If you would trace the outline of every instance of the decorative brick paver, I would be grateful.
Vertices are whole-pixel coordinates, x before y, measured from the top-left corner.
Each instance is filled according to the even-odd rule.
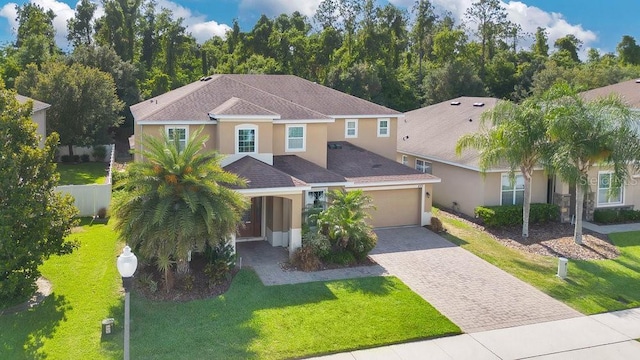
[[[463,249],[451,243],[432,232],[420,227],[377,229],[378,244],[370,256],[391,274],[396,276],[435,307],[442,313],[468,333],[577,317],[583,315],[569,307]]]

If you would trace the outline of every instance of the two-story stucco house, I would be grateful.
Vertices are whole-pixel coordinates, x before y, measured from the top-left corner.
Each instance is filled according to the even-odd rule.
[[[377,210],[372,211],[371,225],[379,227],[428,224],[430,220],[432,184],[441,181],[434,176],[408,168],[396,162],[396,140],[397,126],[401,113],[294,76],[286,75],[213,75],[130,107],[134,116],[134,136],[145,134],[154,136],[165,132],[171,137],[176,136],[186,142],[194,130],[202,126],[209,139],[205,146],[226,155],[222,166],[247,180],[248,187],[236,190],[251,199],[251,206],[237,235],[241,239],[265,240],[274,246],[289,247],[290,252],[301,246],[302,215],[305,208],[323,202],[328,191],[334,189],[361,189],[372,198]]]

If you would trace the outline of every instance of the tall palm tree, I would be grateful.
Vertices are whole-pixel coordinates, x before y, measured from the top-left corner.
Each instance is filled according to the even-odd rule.
[[[567,84],[560,84],[551,88],[545,95],[545,106],[548,113],[548,131],[552,144],[552,151],[550,157],[550,164],[561,178],[568,183],[576,186],[576,199],[574,239],[577,244],[582,244],[582,220],[585,191],[589,191],[588,171],[595,165],[606,165],[613,169],[614,179],[619,185],[629,176],[630,168],[638,159],[638,136],[633,124],[633,116],[629,109],[618,96],[613,95],[592,100],[586,100]],[[620,191],[620,186],[611,186],[612,192]]]
[[[114,203],[114,213],[120,238],[148,258],[155,259],[158,269],[165,273],[165,283],[169,289],[172,263],[177,261],[179,273],[188,271],[188,256],[193,249],[204,250],[206,244],[213,246],[222,241],[235,231],[248,204],[245,197],[226,186],[244,184],[243,180],[221,168],[220,164],[221,156],[213,151],[203,151],[207,136],[200,136],[202,128],[193,134],[182,150],[177,136],[171,140],[166,133],[159,137],[142,136],[143,150],[137,152],[143,159],[130,165],[127,178],[122,183],[123,190]]]
[[[482,172],[497,166],[508,166],[510,170],[510,179],[512,183],[515,179],[517,169],[523,175],[524,183],[523,219],[522,236],[529,237],[529,218],[531,199],[531,186],[534,169],[539,165],[547,145],[546,128],[543,110],[533,99],[525,101],[521,104],[516,104],[510,101],[499,101],[494,108],[483,113],[481,118],[482,126],[479,132],[462,136],[456,144],[456,152],[459,156],[464,149],[471,148],[479,150],[480,154],[479,166]]]

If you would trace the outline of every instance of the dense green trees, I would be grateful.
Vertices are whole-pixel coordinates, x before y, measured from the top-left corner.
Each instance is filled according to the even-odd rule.
[[[8,87],[14,87],[15,78],[31,63],[41,66],[50,61],[78,63],[107,72],[114,78],[120,100],[129,105],[178,87],[213,73],[264,73],[293,74],[370,100],[401,111],[405,111],[461,95],[486,95],[519,102],[533,94],[540,95],[561,79],[583,89],[598,87],[640,76],[640,48],[633,37],[624,35],[614,54],[602,54],[587,48],[588,58],[580,59],[582,42],[570,33],[556,40],[551,50],[546,29],[538,28],[535,34],[523,34],[519,25],[509,21],[502,3],[496,0],[475,0],[468,9],[462,23],[457,23],[451,14],[439,12],[431,0],[418,0],[406,10],[389,3],[384,5],[372,0],[323,0],[311,19],[298,12],[270,17],[262,15],[250,29],[241,29],[236,21],[225,37],[215,36],[199,45],[182,20],[153,0],[104,0],[104,15],[95,19],[95,6],[84,0],[78,3],[74,17],[68,21],[70,48],[65,56],[54,42],[52,20],[56,15],[30,3],[19,7],[19,25],[16,42],[0,50],[0,75]],[[133,132],[130,114],[125,111],[120,114],[129,120],[118,134],[124,139]],[[533,37],[533,46],[520,49],[518,41],[527,36]]]
[[[69,195],[64,196],[54,190],[59,178],[53,159],[58,140],[57,134],[48,135],[43,148],[39,147],[40,139],[36,132],[36,124],[31,120],[32,104],[19,105],[14,92],[0,89],[0,161],[0,250],[0,308],[25,300],[34,293],[36,281],[40,274],[38,268],[50,255],[70,253],[73,249],[73,244],[63,241],[76,221],[72,218],[77,212]]]

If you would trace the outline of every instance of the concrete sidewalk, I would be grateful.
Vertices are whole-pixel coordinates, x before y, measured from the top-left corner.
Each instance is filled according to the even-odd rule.
[[[616,225],[598,225],[587,221],[583,221],[583,228],[602,234],[606,234],[622,232],[636,231],[640,231],[640,223],[614,224]]]
[[[624,359],[640,359],[640,342],[633,339],[640,339],[640,308],[634,309],[509,328],[487,331],[431,340],[401,344],[318,357],[312,359],[333,360],[404,360],[423,359],[441,360],[526,359],[566,360],[570,359],[591,360]]]

